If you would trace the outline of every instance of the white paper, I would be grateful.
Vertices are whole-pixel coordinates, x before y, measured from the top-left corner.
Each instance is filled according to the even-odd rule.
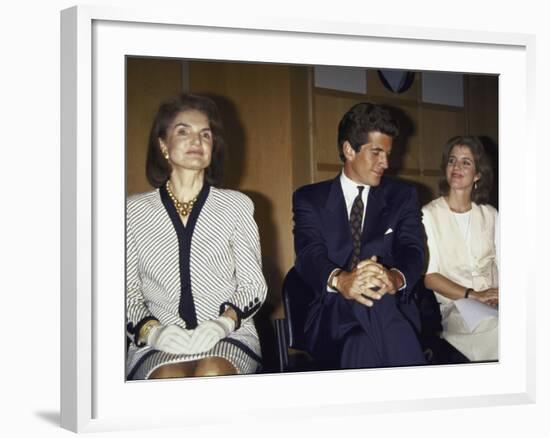
[[[470,331],[473,332],[478,325],[484,320],[493,317],[498,317],[498,310],[488,305],[484,304],[472,299],[461,299],[455,300],[454,304],[460,313]]]

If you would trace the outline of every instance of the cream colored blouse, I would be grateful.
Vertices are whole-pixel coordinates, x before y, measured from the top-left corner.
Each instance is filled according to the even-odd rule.
[[[486,289],[490,287],[498,287],[498,256],[499,244],[498,213],[496,209],[489,205],[480,205],[473,203],[470,211],[466,213],[455,213],[451,211],[447,203],[443,197],[439,197],[422,208],[423,222],[427,237],[429,257],[427,273],[438,273],[465,287],[470,287],[477,291]],[[438,294],[438,298],[442,304],[450,300]]]

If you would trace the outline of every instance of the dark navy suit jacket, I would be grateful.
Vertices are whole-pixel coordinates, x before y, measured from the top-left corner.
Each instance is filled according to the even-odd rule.
[[[423,234],[416,190],[406,183],[384,177],[378,186],[370,188],[362,233],[361,260],[376,254],[379,263],[402,272],[406,280],[406,288],[394,295],[386,294],[369,309],[353,300],[346,300],[341,294],[327,292],[327,281],[331,272],[337,268],[345,269],[351,256],[352,248],[352,239],[344,197],[339,176],[335,179],[300,187],[293,195],[295,262],[295,268],[304,281],[314,292],[315,298],[309,307],[306,317],[305,332],[308,349],[314,357],[330,365],[345,368],[412,365],[425,363],[417,337],[419,321],[418,313],[411,296],[413,287],[420,277],[424,266]]]

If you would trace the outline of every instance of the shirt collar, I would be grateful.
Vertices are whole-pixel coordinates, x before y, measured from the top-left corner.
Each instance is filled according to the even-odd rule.
[[[367,199],[370,187],[371,186],[365,184],[357,183],[346,176],[344,170],[342,169],[340,180],[341,185],[345,199],[347,204],[351,205],[351,204],[357,195],[358,191],[357,187],[360,186],[366,187],[365,188],[362,193],[362,198],[364,201]]]

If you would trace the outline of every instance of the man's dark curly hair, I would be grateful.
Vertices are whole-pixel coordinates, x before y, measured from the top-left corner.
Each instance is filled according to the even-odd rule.
[[[358,152],[362,145],[368,143],[368,134],[371,132],[379,132],[394,138],[399,135],[397,124],[391,116],[389,110],[381,106],[366,102],[355,105],[344,115],[339,124],[338,129],[338,150],[341,161],[345,163],[345,157],[343,151],[343,145],[347,140],[353,149]]]

